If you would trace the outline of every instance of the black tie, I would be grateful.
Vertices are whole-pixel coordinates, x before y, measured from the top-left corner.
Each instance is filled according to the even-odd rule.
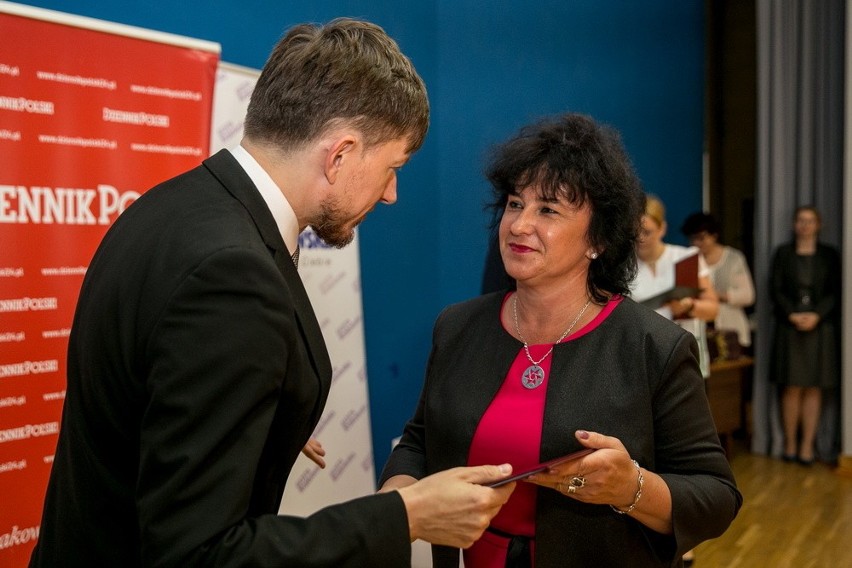
[[[298,269],[299,258],[300,248],[297,246],[291,257],[292,260],[297,269]]]

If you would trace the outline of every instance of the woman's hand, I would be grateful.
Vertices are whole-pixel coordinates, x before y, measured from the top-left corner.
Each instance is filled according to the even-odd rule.
[[[691,297],[685,297],[681,299],[671,300],[667,305],[671,311],[674,319],[686,318],[690,317],[690,312],[695,308],[695,298]]]
[[[719,309],[719,299],[717,294],[712,285],[708,276],[699,276],[698,280],[701,291],[697,297],[686,297],[679,300],[672,300],[667,305],[671,311],[674,319],[685,318],[695,318],[706,321],[712,321],[717,317]]]
[[[598,433],[579,430],[574,435],[584,447],[596,449],[597,451],[577,459],[562,463],[545,472],[529,477],[525,481],[555,490],[568,498],[590,504],[609,505],[629,515],[653,530],[662,534],[671,534],[673,529],[671,518],[672,512],[671,493],[666,483],[659,475],[637,466],[619,439]],[[640,473],[643,480],[640,492]]]
[[[616,438],[578,430],[576,436],[584,446],[593,448],[597,451],[577,459],[564,462],[548,470],[530,477],[527,481],[555,490],[571,498],[587,503],[613,505],[626,508],[633,502],[637,487],[637,472],[630,456],[621,442]]]
[[[820,320],[820,316],[815,312],[798,312],[790,314],[789,319],[796,329],[800,331],[811,331],[816,328]]]

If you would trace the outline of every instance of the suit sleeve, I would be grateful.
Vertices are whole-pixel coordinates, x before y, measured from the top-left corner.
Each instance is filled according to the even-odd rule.
[[[287,289],[268,253],[231,247],[211,255],[181,281],[160,317],[149,344],[145,348],[149,397],[141,432],[141,453],[136,495],[143,566],[302,566],[306,567],[407,566],[410,561],[410,545],[405,507],[397,492],[372,496],[329,507],[305,518],[253,513],[252,500],[256,471],[274,420],[284,420],[290,429],[285,447],[299,446],[306,438],[304,416],[298,409],[315,403],[319,384],[315,377],[287,376],[288,360],[301,340]],[[282,415],[281,404],[294,415]],[[305,387],[313,379],[317,387]]]

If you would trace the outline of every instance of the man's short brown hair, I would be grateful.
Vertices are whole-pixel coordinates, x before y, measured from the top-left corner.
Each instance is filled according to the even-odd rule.
[[[263,69],[251,97],[245,123],[245,133],[252,140],[272,144],[284,152],[289,152],[318,137],[330,127],[340,124],[354,126],[365,136],[367,146],[404,137],[409,137],[409,152],[414,152],[422,145],[429,123],[429,107],[425,86],[410,61],[399,49],[398,45],[376,24],[341,17],[323,26],[304,24],[291,28],[275,47]]]

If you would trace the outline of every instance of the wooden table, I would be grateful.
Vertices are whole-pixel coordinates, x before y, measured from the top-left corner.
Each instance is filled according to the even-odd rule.
[[[734,432],[744,428],[748,429],[743,393],[745,388],[750,384],[753,364],[753,359],[749,357],[742,357],[734,360],[724,360],[713,362],[710,366],[710,375],[705,382],[706,391],[715,425],[726,453],[730,456],[731,450],[731,438]]]

